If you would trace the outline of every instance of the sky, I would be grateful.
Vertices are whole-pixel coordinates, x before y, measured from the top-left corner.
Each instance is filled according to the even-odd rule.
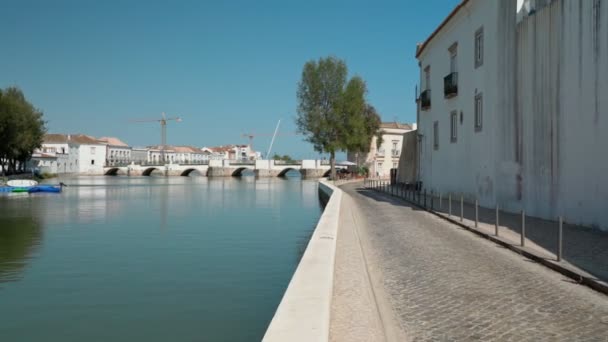
[[[166,141],[171,145],[209,146],[248,143],[243,133],[254,133],[253,147],[266,153],[277,122],[282,122],[271,153],[288,154],[296,158],[315,158],[320,157],[301,136],[295,135],[296,91],[304,62],[331,55],[346,60],[350,75],[360,75],[368,84],[367,100],[378,110],[384,121],[414,122],[416,117],[414,94],[420,76],[415,55],[416,44],[425,40],[460,0],[388,1],[338,0],[176,1],[158,1],[22,0],[18,1],[0,0],[0,87],[18,86],[35,106],[43,111],[49,133],[82,133],[98,137],[115,136],[133,146],[160,144],[160,125],[154,122],[134,123],[137,119],[157,119],[165,111],[169,117],[181,117],[183,122],[169,122]]]

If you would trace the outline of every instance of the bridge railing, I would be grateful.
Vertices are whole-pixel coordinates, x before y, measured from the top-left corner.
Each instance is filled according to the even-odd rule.
[[[254,165],[256,164],[255,160],[229,160],[230,165]]]
[[[299,161],[294,160],[290,161],[278,160],[274,160],[274,165],[279,166],[300,166],[302,165],[302,161],[301,160]]]

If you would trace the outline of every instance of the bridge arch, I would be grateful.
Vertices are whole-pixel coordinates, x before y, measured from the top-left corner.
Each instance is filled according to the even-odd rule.
[[[254,169],[249,167],[239,167],[232,172],[231,176],[236,177],[241,177],[243,172],[247,170],[254,171]]]
[[[109,176],[125,175],[126,174],[124,171],[117,167],[113,168],[111,168],[106,171],[105,171],[104,175]]]
[[[142,176],[150,176],[155,170],[158,171],[163,171],[158,168],[154,167],[150,167],[148,168],[142,172]]]
[[[291,171],[296,171],[300,173],[302,172],[298,169],[290,167],[286,167],[286,168],[280,171],[277,175],[279,177],[285,177],[288,172]]]
[[[188,177],[192,172],[196,171],[200,173],[204,176],[208,175],[206,171],[204,171],[194,168],[189,168],[187,169],[186,169],[182,172],[181,172],[180,176]]]
[[[323,174],[323,178],[328,177],[331,175],[331,169],[329,169]]]

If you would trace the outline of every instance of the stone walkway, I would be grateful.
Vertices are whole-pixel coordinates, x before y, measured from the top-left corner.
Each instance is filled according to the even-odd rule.
[[[342,187],[353,200],[353,209],[361,218],[358,231],[365,261],[370,274],[372,285],[377,283],[378,291],[384,293],[398,324],[403,328],[408,340],[421,341],[608,341],[608,297],[575,283],[559,274],[424,211],[412,207],[403,201],[380,193],[362,189],[360,183],[346,185]]]

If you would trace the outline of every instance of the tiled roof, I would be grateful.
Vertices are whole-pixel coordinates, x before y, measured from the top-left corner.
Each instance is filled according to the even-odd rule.
[[[94,138],[90,136],[82,134],[46,134],[42,142],[51,144],[64,143],[72,142],[72,143],[92,145],[100,145],[101,143]]]
[[[103,137],[98,139],[99,141],[108,145],[113,146],[128,147],[128,144],[125,143],[119,139],[115,137]]]
[[[393,129],[399,129],[412,130],[412,125],[410,124],[404,123],[390,122],[380,123],[380,128]]]

